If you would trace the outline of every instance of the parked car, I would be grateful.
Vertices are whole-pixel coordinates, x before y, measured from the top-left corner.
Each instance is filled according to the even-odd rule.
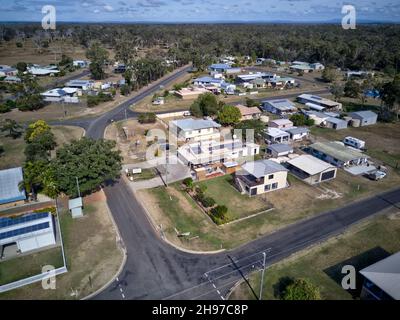
[[[369,178],[371,180],[377,181],[382,179],[386,177],[387,174],[384,172],[379,170],[375,170],[366,174],[367,178]]]

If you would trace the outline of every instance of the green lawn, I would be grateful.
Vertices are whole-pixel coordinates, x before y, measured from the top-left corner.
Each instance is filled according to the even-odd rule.
[[[0,132],[0,143],[4,148],[4,153],[0,157],[0,170],[5,169],[21,166],[25,159],[24,151],[25,147],[25,142],[22,135],[20,138],[14,139],[7,137],[5,132]]]
[[[232,185],[233,179],[231,175],[224,175],[226,176],[219,177],[197,183],[207,187],[205,194],[215,200],[218,205],[225,205],[228,209],[227,217],[229,221],[242,218],[247,216],[267,210],[271,207],[264,199],[263,197],[250,197],[246,195],[243,195]]]
[[[59,246],[58,248],[54,248],[44,251],[13,259],[1,262],[0,263],[0,285],[6,284],[21,279],[38,274],[42,273],[42,267],[46,265],[51,265],[57,268],[63,266],[63,262],[61,250]]]
[[[394,210],[390,214],[377,217],[361,225],[354,226],[343,235],[339,236],[311,249],[303,251],[268,268],[265,274],[263,299],[279,299],[282,285],[288,279],[306,278],[320,288],[322,299],[335,300],[345,300],[358,298],[358,289],[351,293],[343,290],[340,284],[342,278],[341,269],[343,265],[354,265],[357,271],[383,258],[382,252],[392,254],[400,250],[400,219],[399,212]],[[231,299],[255,299],[248,286],[242,283],[232,294]],[[250,275],[250,283],[255,292],[259,292],[260,273]],[[361,288],[360,281],[358,281],[358,288]]]
[[[134,180],[137,181],[144,180],[148,180],[153,178],[156,177],[156,173],[154,169],[152,168],[148,168],[150,169],[142,169],[142,172],[139,174],[135,174],[134,176]]]

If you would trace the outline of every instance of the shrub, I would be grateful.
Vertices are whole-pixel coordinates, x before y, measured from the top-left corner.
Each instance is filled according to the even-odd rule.
[[[0,104],[0,113],[6,113],[12,110],[11,109],[7,104],[6,104]]]
[[[190,178],[187,178],[183,180],[183,184],[188,188],[192,189],[193,187],[193,179],[189,177]]]
[[[283,300],[319,300],[321,299],[320,295],[319,288],[313,285],[309,280],[303,279],[297,279],[286,287],[284,293],[282,297]]]
[[[143,124],[150,123],[155,123],[156,121],[156,117],[155,113],[143,113],[139,115],[138,118],[139,123]]]
[[[225,222],[226,220],[226,215],[228,210],[226,206],[222,205],[223,206],[219,205],[218,206],[212,209],[211,209],[210,213],[211,213],[210,215],[213,221],[217,224],[221,224]]]
[[[120,88],[120,91],[122,95],[126,96],[130,94],[131,92],[131,88],[130,86],[125,84],[126,85],[122,85]]]
[[[210,197],[202,197],[201,201],[202,205],[206,208],[213,207],[216,203],[214,199]]]

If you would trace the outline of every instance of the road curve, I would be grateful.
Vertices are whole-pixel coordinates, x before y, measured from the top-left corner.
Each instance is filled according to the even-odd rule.
[[[336,234],[355,223],[392,206],[400,200],[400,188],[332,211],[327,212],[297,223],[274,233],[260,238],[237,249],[217,254],[194,254],[181,251],[163,241],[148,219],[145,210],[122,179],[104,188],[109,207],[117,224],[127,252],[126,264],[117,279],[92,299],[222,299],[234,283],[260,266],[261,252],[270,249],[267,262],[269,264],[280,260],[295,252]],[[87,136],[97,139],[102,138],[106,127],[112,120],[122,120],[125,116],[125,110],[129,110],[128,117],[137,115],[129,109],[130,105],[157,91],[160,85],[166,85],[188,71],[185,69],[148,88],[143,92],[97,118],[69,121],[68,124],[82,125],[86,130]],[[292,97],[290,93],[281,97]]]

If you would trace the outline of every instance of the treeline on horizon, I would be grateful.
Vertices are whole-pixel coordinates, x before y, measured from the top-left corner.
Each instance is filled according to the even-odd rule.
[[[87,48],[93,40],[97,40],[110,48],[116,48],[120,42],[128,42],[137,48],[150,48],[161,45],[169,49],[165,58],[180,60],[182,62],[194,61],[201,68],[217,57],[224,55],[262,57],[285,61],[302,60],[310,62],[320,62],[328,66],[335,66],[343,69],[362,70],[380,70],[392,76],[398,72],[400,65],[400,25],[394,24],[370,25],[358,25],[356,30],[344,30],[340,25],[314,24],[262,24],[258,25],[244,24],[181,24],[177,25],[135,24],[58,24],[56,31],[44,31],[39,23],[25,24],[4,24],[0,26],[0,41],[8,41],[20,38],[42,37],[50,40],[61,37],[68,37],[73,38],[74,42]]]

